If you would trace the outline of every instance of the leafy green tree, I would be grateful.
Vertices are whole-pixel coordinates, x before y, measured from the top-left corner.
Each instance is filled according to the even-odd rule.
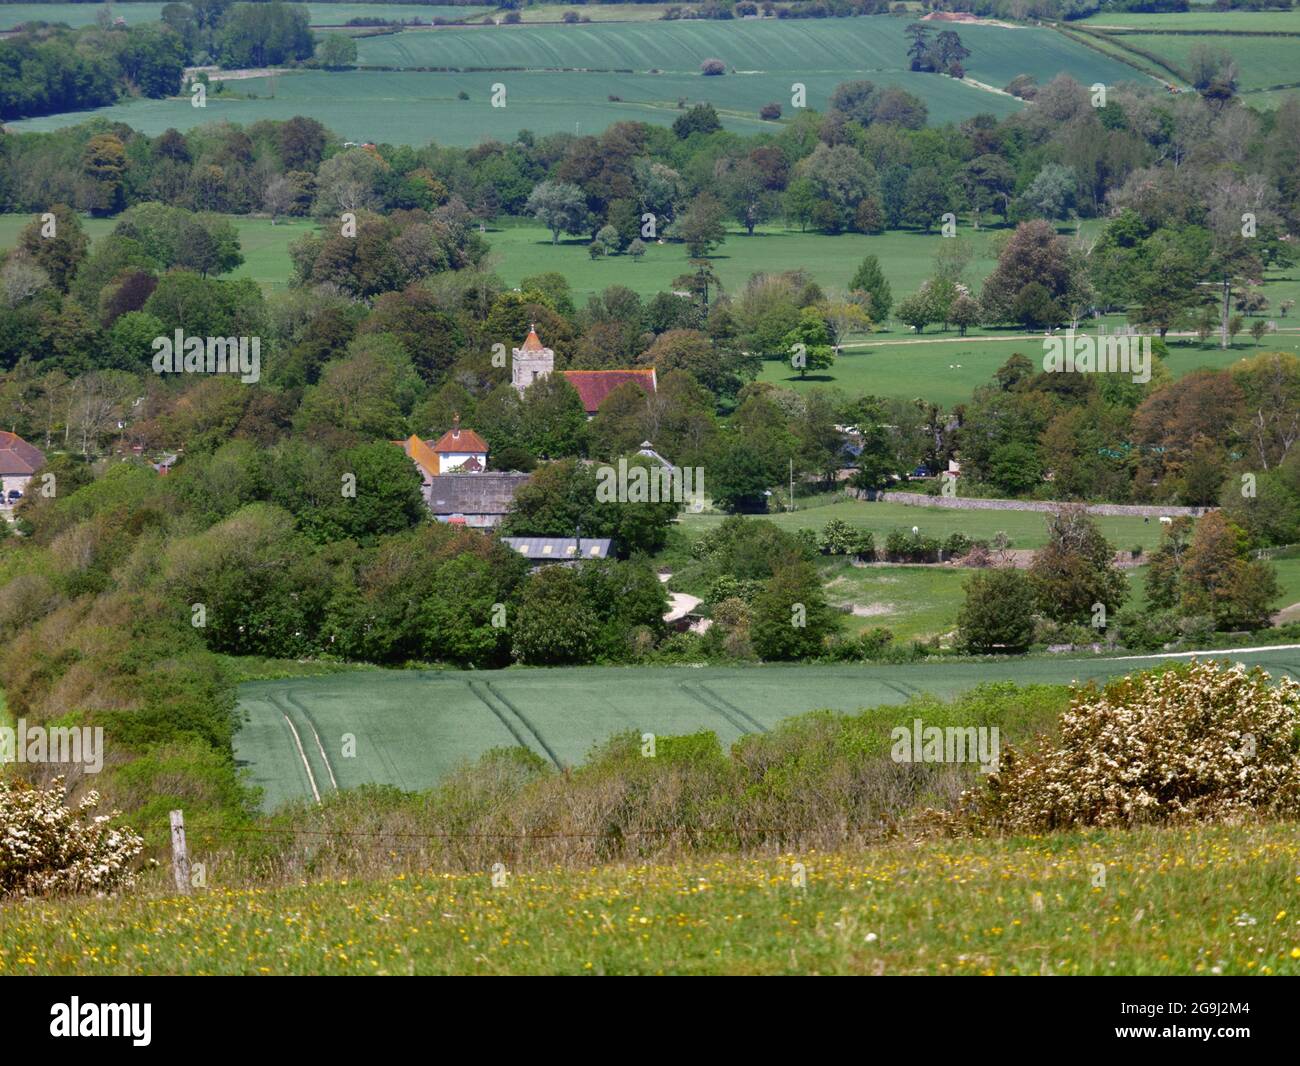
[[[758,450],[740,442],[724,452],[714,467],[710,488],[711,498],[727,512],[764,513],[767,508],[767,490],[774,481],[768,464]]]
[[[100,134],[91,138],[87,143],[82,156],[82,174],[85,180],[86,206],[92,215],[103,216],[115,214],[123,208],[126,202],[125,181],[127,162],[125,147],[120,139],[112,134]]]
[[[835,350],[830,331],[823,316],[813,307],[806,307],[800,313],[798,323],[784,338],[786,350],[792,352],[791,359],[801,378],[806,377],[807,371],[826,369],[833,365],[835,358]]]
[[[355,41],[352,37],[341,33],[330,33],[324,35],[319,41],[316,47],[316,57],[320,65],[328,69],[344,69],[356,65],[357,49]]]
[[[1128,594],[1128,581],[1113,563],[1114,551],[1084,507],[1069,505],[1052,514],[1048,522],[1048,541],[1034,556],[1029,572],[1039,611],[1045,616],[1059,622],[1089,624],[1094,620],[1097,603],[1104,605],[1107,617],[1118,611]]]
[[[579,234],[587,231],[590,225],[590,214],[584,194],[578,186],[562,182],[546,181],[538,184],[529,196],[526,205],[527,212],[537,219],[551,231],[553,244],[558,244],[561,234]]]
[[[774,661],[807,659],[820,655],[826,638],[837,629],[836,618],[826,603],[817,570],[807,562],[796,562],[776,570],[754,602],[751,619],[751,637],[755,651],[765,660]]]
[[[531,665],[557,665],[588,662],[593,658],[600,637],[598,620],[592,610],[578,573],[567,566],[547,566],[536,572],[524,585],[521,600],[510,628],[513,657],[520,662]]]
[[[1023,571],[1007,567],[975,572],[966,582],[964,601],[958,615],[959,643],[968,650],[978,653],[1006,652],[1017,653],[1025,651],[1033,640],[1035,596],[1030,580]]]
[[[868,310],[874,322],[883,322],[888,318],[892,305],[892,292],[888,281],[885,277],[876,256],[870,255],[864,258],[849,283],[849,291],[865,293],[870,298]]]
[[[722,127],[721,122],[713,105],[709,103],[703,103],[692,107],[679,116],[672,125],[672,131],[677,138],[684,140],[695,134],[707,135],[720,131]]]
[[[19,244],[59,290],[66,292],[79,269],[86,259],[90,242],[76,214],[65,204],[56,204],[47,209],[54,217],[51,231],[47,222],[38,218],[24,227],[19,236]]]
[[[695,197],[674,226],[675,233],[686,245],[689,255],[693,258],[702,258],[727,238],[724,222],[725,210],[722,204],[715,196],[707,192]]]
[[[1261,628],[1267,625],[1272,604],[1279,592],[1275,570],[1268,562],[1249,558],[1246,535],[1220,512],[1212,511],[1198,520],[1178,577],[1181,612],[1188,615],[1211,614],[1218,629]]]

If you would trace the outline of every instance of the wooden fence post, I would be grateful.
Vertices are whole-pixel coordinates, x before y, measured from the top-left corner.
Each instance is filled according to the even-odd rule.
[[[173,871],[177,890],[183,894],[189,894],[191,886],[190,881],[190,868],[187,854],[183,814],[182,810],[172,810],[170,814],[171,836],[173,863]]]

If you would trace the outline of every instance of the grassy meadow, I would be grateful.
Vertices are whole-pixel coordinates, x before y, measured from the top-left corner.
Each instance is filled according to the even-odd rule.
[[[317,228],[314,221],[303,219],[283,219],[273,224],[270,219],[238,215],[226,216],[238,231],[245,262],[224,278],[251,278],[268,290],[285,288],[293,269],[287,248],[293,241]],[[0,214],[0,254],[16,245],[21,230],[36,216],[21,214]],[[112,232],[117,223],[115,219],[83,217],[81,221],[84,229],[92,241]]]
[[[961,532],[974,539],[991,539],[999,530],[1008,534],[1012,548],[1033,549],[1046,544],[1047,513],[1029,511],[960,510],[940,507],[925,507],[881,501],[875,502],[844,498],[834,502],[788,512],[773,513],[764,517],[785,529],[810,528],[819,530],[832,519],[838,519],[856,528],[872,530],[879,547],[890,530],[918,527],[922,534],[943,540],[952,533]],[[1125,549],[1139,545],[1149,551],[1159,544],[1160,528],[1158,521],[1145,522],[1141,517],[1096,516],[1095,521],[1102,532],[1116,548]],[[723,514],[686,514],[681,519],[687,536],[696,537],[724,522]]]
[[[1207,7],[1183,12],[1152,13],[1148,12],[1098,12],[1081,21],[1082,25],[1099,29],[1112,27],[1157,32],[1197,32],[1214,31],[1237,33],[1300,33],[1300,8],[1286,11],[1256,11],[1236,10],[1222,11]]]
[[[1011,340],[996,335],[961,339],[954,334],[937,334],[929,340],[870,341],[860,346],[846,347],[832,367],[801,377],[784,362],[765,361],[759,379],[804,390],[819,387],[836,387],[851,394],[864,393],[908,399],[918,397],[946,406],[969,401],[974,389],[991,381],[994,373],[1012,354],[1019,353],[1033,360],[1042,359],[1042,340],[1037,336]],[[1257,346],[1248,338],[1240,338],[1226,351],[1213,344],[1202,345],[1193,339],[1172,342],[1167,367],[1175,378],[1202,367],[1221,369],[1265,351],[1300,352],[1300,332],[1271,334]]]
[[[510,869],[499,888],[489,874],[417,873],[383,881],[333,881],[268,888],[244,888],[214,883],[186,898],[169,895],[163,887],[130,898],[14,903],[0,907],[0,974],[557,974],[1300,975],[1300,840],[1291,824],[1085,833],[1036,838],[908,842],[854,851],[687,859],[668,865]]]

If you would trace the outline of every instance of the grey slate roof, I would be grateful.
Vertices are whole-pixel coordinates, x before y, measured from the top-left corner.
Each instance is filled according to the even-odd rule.
[[[531,475],[524,473],[496,472],[437,475],[429,479],[426,498],[434,515],[504,515],[508,510],[514,495]]]
[[[576,546],[574,537],[501,537],[502,542],[528,559],[538,561],[560,561],[579,558],[588,559],[608,557],[611,549],[612,539],[580,538]],[[576,549],[580,546],[580,554]]]

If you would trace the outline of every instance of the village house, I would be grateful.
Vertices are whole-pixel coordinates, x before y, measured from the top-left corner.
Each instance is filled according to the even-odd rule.
[[[485,529],[495,528],[503,519],[517,490],[530,477],[527,473],[487,471],[489,447],[486,441],[472,429],[462,428],[457,414],[452,428],[435,441],[425,441],[415,434],[403,441],[394,441],[414,463],[421,475],[423,496],[435,518],[441,522]]]
[[[13,432],[0,431],[0,506],[12,506],[26,491],[34,472],[44,465],[45,457],[43,453]]]
[[[588,418],[594,417],[603,401],[618,387],[628,382],[634,383],[651,396],[657,391],[656,371],[652,367],[637,369],[584,370],[560,371],[562,375],[578,393]],[[554,352],[542,344],[533,326],[520,347],[512,349],[512,384],[522,394],[535,381],[554,372]]]

